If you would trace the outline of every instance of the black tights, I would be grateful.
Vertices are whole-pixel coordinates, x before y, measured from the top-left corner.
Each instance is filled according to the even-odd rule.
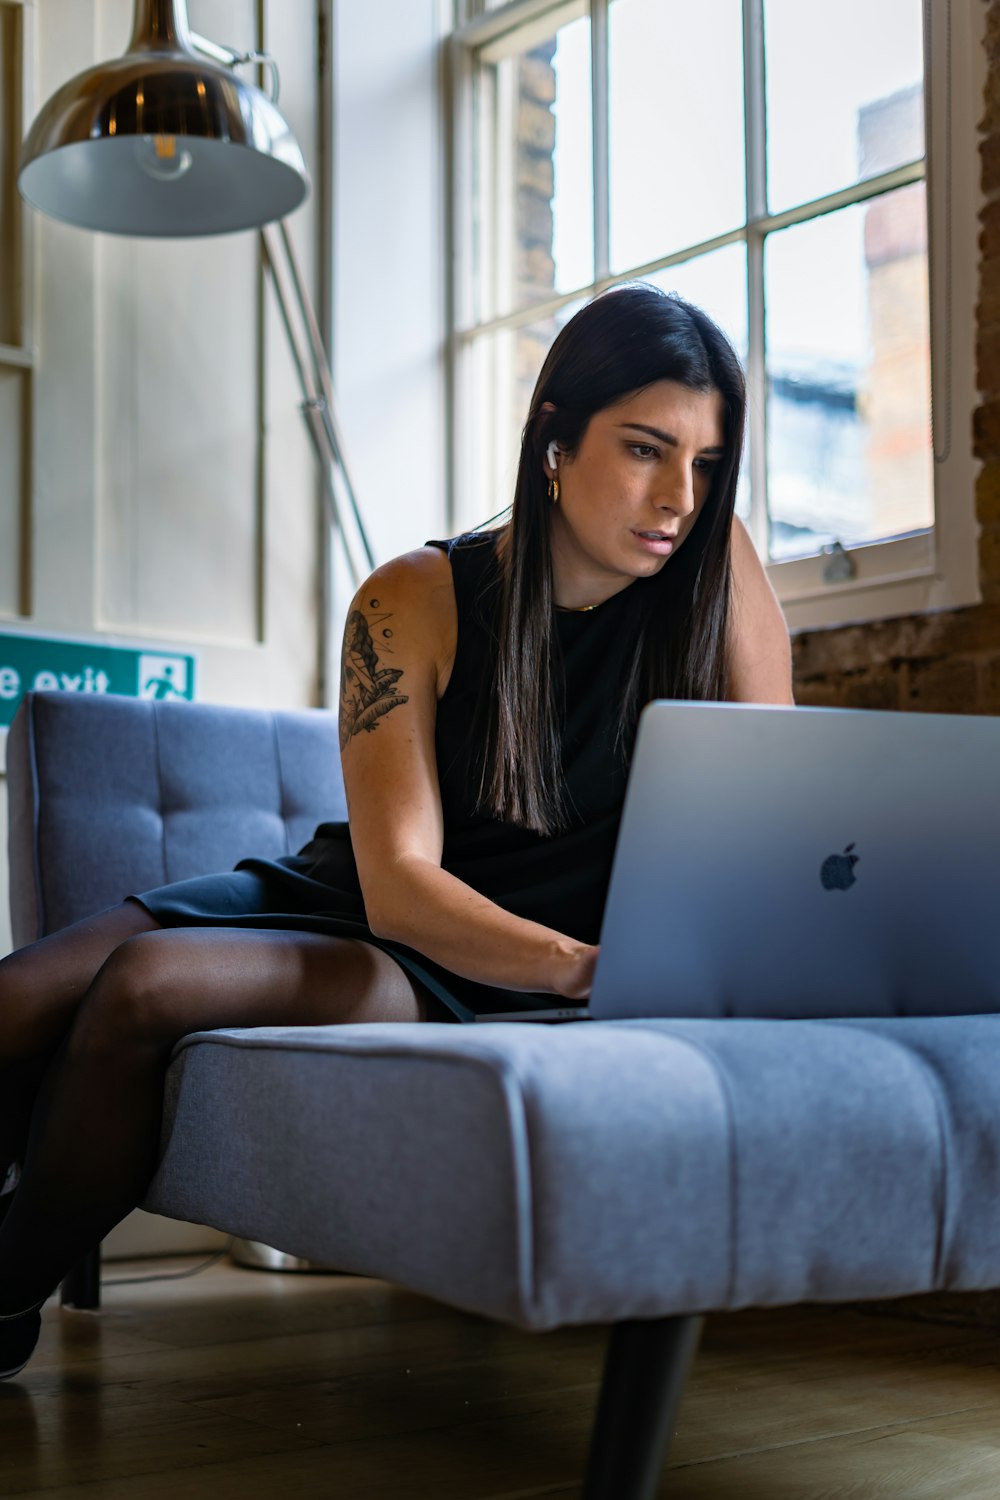
[[[0,960],[0,1185],[8,1162],[22,1162],[21,1178],[13,1203],[0,1224],[0,1315],[17,1312],[48,1297],[76,1262],[140,1202],[157,1165],[165,1069],[176,1041],[191,1031],[230,1026],[325,1024],[333,1022],[425,1019],[426,998],[393,959],[372,946],[311,933],[213,928],[162,928],[136,903],[128,902]]]

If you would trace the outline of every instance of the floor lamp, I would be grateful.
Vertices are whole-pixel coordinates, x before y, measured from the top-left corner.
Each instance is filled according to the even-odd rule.
[[[259,228],[263,253],[302,392],[302,409],[319,466],[330,517],[341,539],[347,568],[356,588],[376,564],[349,475],[328,361],[314,312],[284,219],[305,199],[309,185],[302,154],[290,128],[276,106],[278,78],[274,60],[261,53],[237,54],[193,34],[187,24],[186,0],[135,0],[134,29],[126,55],[73,77],[41,108],[24,143],[18,179],[21,195],[38,210],[77,227],[134,236],[191,237]],[[99,1305],[99,1252],[94,1252],[63,1284],[63,1302],[82,1308]],[[290,1259],[266,1247],[240,1241],[236,1256],[242,1263],[287,1269]],[[260,64],[270,71],[269,95],[243,79],[234,69],[245,64]]]
[[[340,536],[349,573],[356,587],[376,564],[347,466],[328,362],[310,298],[283,219],[303,201],[310,187],[302,155],[291,129],[276,106],[278,75],[274,61],[264,53],[236,53],[190,32],[184,0],[135,0],[134,31],[126,54],[71,78],[40,110],[24,143],[17,184],[24,198],[42,212],[81,228],[142,237],[193,237],[257,228],[302,392],[302,408],[319,465],[330,516]],[[236,67],[258,63],[270,71],[270,95],[238,76]]]

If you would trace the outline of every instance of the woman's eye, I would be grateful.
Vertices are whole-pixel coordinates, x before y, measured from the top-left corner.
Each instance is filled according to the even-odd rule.
[[[643,444],[630,444],[630,449],[636,456],[647,459],[658,456],[658,450],[651,445]]]
[[[695,467],[704,472],[711,473],[717,466],[717,460],[711,459],[695,459]]]

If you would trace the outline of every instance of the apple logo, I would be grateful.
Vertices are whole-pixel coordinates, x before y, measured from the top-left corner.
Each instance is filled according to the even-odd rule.
[[[852,842],[846,846],[844,853],[831,855],[824,860],[820,874],[821,882],[824,888],[830,890],[838,889],[845,890],[855,883],[853,868],[859,861],[860,857],[851,852],[856,845]]]

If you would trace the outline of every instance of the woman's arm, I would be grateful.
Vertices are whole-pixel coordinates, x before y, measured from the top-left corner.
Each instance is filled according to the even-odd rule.
[[[435,754],[436,704],[450,673],[458,633],[450,563],[439,549],[424,548],[384,565],[362,586],[352,604],[345,631],[341,681],[340,737],[352,841],[369,924],[375,935],[402,942],[465,978],[514,989],[548,991],[570,999],[588,996],[597,949],[541,925],[510,914],[441,868],[444,830]]]
[[[729,632],[729,700],[794,706],[790,637],[780,604],[743,523],[734,515],[731,537],[733,583]]]

